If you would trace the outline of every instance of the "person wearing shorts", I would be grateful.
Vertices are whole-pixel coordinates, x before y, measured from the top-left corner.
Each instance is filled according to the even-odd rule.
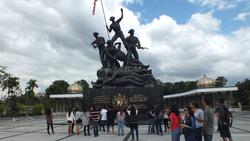
[[[72,108],[69,108],[66,116],[67,117],[68,129],[68,135],[71,135],[72,133],[72,125],[75,118],[71,109]]]

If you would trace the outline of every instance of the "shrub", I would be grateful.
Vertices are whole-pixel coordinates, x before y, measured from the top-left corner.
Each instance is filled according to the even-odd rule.
[[[42,111],[44,108],[43,104],[36,104],[34,105],[33,106],[33,114],[37,115],[41,115],[42,113]]]
[[[19,112],[22,112],[26,110],[24,109],[26,109],[24,104],[18,103],[17,102],[16,106]]]
[[[3,112],[6,111],[6,105],[4,104],[0,104],[0,115],[3,115]]]
[[[17,102],[16,107],[19,112],[19,115],[23,115],[24,114],[26,110],[26,106],[24,104],[18,103]]]

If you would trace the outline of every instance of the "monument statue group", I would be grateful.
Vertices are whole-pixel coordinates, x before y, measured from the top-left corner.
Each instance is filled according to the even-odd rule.
[[[111,39],[106,42],[104,37],[99,36],[99,33],[95,32],[94,31],[93,35],[95,39],[91,44],[94,48],[98,48],[100,60],[103,67],[97,71],[97,75],[98,79],[94,82],[92,82],[93,88],[101,89],[102,88],[125,87],[152,87],[155,85],[156,81],[153,75],[151,70],[149,69],[149,65],[145,65],[140,61],[137,49],[148,49],[141,46],[139,39],[134,35],[135,31],[133,28],[128,31],[129,35],[126,39],[120,27],[120,23],[123,18],[123,9],[121,9],[121,17],[116,21],[114,16],[110,17],[110,21],[112,22],[109,27],[106,24],[107,31],[110,32],[114,31],[114,35]],[[126,53],[121,50],[121,47],[124,47],[126,49]],[[122,42],[116,42],[119,37]]]

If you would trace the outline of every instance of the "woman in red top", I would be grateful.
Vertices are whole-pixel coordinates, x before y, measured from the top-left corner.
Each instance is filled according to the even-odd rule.
[[[45,114],[46,118],[45,116],[46,120],[47,126],[47,133],[50,134],[49,130],[49,126],[50,126],[53,134],[54,134],[53,124],[53,120],[52,113],[50,108],[48,108]]]
[[[171,140],[174,141],[180,141],[181,130],[180,125],[180,124],[182,120],[180,112],[179,114],[179,109],[174,105],[172,105],[171,108],[170,117],[169,115],[170,120],[171,136]]]

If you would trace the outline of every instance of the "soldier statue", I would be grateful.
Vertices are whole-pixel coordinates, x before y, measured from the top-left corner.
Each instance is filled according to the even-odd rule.
[[[127,54],[126,65],[130,65],[129,64],[131,61],[133,57],[134,59],[139,61],[139,58],[136,48],[141,49],[142,49],[139,39],[135,36],[134,35],[134,29],[131,29],[127,32],[130,34],[127,38],[126,36],[125,43],[125,47],[127,50]]]
[[[135,30],[131,28],[128,32],[129,36],[125,38],[120,26],[120,23],[123,18],[123,10],[121,7],[121,17],[115,21],[115,17],[110,17],[111,24],[106,26],[108,32],[114,31],[114,36],[105,43],[104,37],[99,37],[97,32],[93,33],[96,40],[92,42],[92,46],[99,49],[100,60],[101,60],[103,67],[97,71],[97,75],[98,79],[94,82],[91,82],[94,88],[98,88],[121,87],[150,87],[155,85],[156,81],[153,75],[151,70],[148,69],[150,65],[145,65],[140,61],[138,56],[137,49],[147,49],[146,47],[142,47],[138,38],[134,36]],[[127,52],[126,55],[121,48],[122,44],[126,48]],[[118,37],[123,42],[117,42]],[[120,65],[121,61],[124,64]]]
[[[99,51],[99,55],[102,65],[103,69],[104,68],[107,66],[106,63],[104,54],[105,46],[105,41],[104,37],[99,37],[98,34],[100,33],[94,32],[93,35],[95,38],[95,40],[91,43],[94,48],[97,48],[98,46]]]
[[[125,40],[125,37],[122,31],[120,26],[120,22],[123,18],[123,10],[121,7],[121,17],[116,21],[115,22],[115,17],[111,16],[110,19],[111,23],[112,22],[109,28],[106,24],[107,31],[108,30],[110,33],[112,30],[116,33],[115,34],[112,38],[111,41],[114,43],[120,36],[120,38],[124,44]]]
[[[117,50],[115,46],[114,46],[112,41],[110,40],[108,40],[107,43],[107,47],[105,49],[105,54],[107,61],[107,67],[111,69],[115,68],[119,68],[120,66],[120,65],[116,57],[116,54]]]

